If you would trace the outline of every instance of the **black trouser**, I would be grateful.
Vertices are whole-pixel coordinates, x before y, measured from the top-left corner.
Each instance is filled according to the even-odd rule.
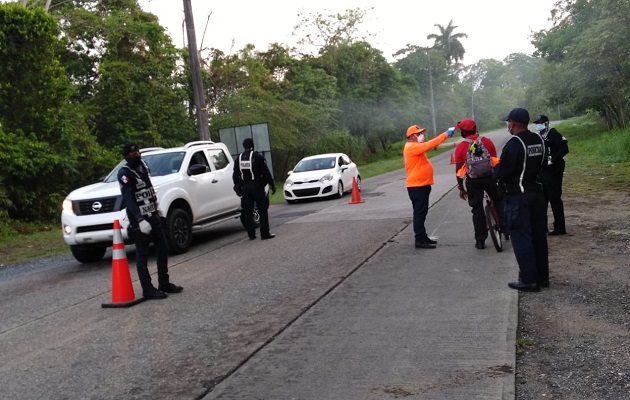
[[[417,243],[421,243],[428,238],[425,226],[425,223],[428,212],[429,202],[429,198],[432,187],[429,185],[416,187],[407,187],[409,197],[412,203],[413,211],[413,225],[415,241]]]
[[[156,213],[146,220],[151,224],[152,231],[149,235],[142,234],[139,229],[135,229],[133,234],[136,248],[136,266],[138,275],[143,291],[146,292],[152,289],[151,277],[147,267],[149,249],[149,245],[152,240],[156,249],[157,259],[158,285],[163,286],[169,284],[168,263],[168,241],[166,235],[166,231],[161,219]]]
[[[565,166],[565,160],[559,160],[558,162],[547,167],[540,173],[539,178],[543,185],[545,197],[547,202],[551,207],[554,219],[553,226],[553,230],[562,232],[566,231],[564,211],[563,202],[561,198],[562,194],[562,185]]]
[[[498,186],[495,179],[491,176],[487,177],[473,179],[471,178],[466,178],[466,186],[468,203],[471,208],[472,216],[472,220],[474,228],[475,240],[485,240],[488,236],[488,231],[484,209],[484,192],[486,192],[493,201],[498,215],[503,217],[503,210],[504,196],[503,192]]]
[[[519,266],[519,278],[524,283],[540,283],[549,279],[548,249],[547,240],[547,219],[545,202],[543,193],[538,192],[506,194],[505,211],[506,222],[510,231],[513,250]]]
[[[253,222],[253,214],[254,206],[257,206],[260,219],[260,234],[264,237],[270,235],[270,230],[268,216],[269,201],[264,188],[260,181],[244,181],[242,188],[241,206],[242,208],[242,222],[250,238],[255,237],[256,229]]]

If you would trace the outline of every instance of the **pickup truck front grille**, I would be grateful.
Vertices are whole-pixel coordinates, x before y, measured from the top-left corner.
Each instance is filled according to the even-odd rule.
[[[92,215],[120,211],[122,207],[122,195],[113,197],[92,199],[88,200],[75,201],[74,203],[76,215]]]

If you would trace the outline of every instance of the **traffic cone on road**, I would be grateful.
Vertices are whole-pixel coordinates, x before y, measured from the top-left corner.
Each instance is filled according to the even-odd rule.
[[[133,288],[128,263],[126,256],[124,242],[122,238],[121,228],[119,220],[115,220],[113,226],[113,249],[112,266],[112,303],[103,303],[102,308],[123,307],[130,307],[144,300],[144,296],[136,300]]]
[[[357,182],[355,177],[353,177],[352,188],[352,196],[351,200],[349,204],[356,204],[365,202],[361,199],[361,198]]]

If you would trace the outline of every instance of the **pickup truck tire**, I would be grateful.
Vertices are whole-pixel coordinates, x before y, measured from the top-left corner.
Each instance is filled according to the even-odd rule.
[[[102,259],[108,247],[89,245],[71,245],[70,248],[72,254],[76,260],[82,263],[92,263],[98,261]]]
[[[188,251],[192,242],[192,228],[191,219],[187,212],[182,209],[177,208],[170,211],[167,219],[168,223],[167,232],[167,237],[169,245],[169,252],[172,254],[181,254]]]

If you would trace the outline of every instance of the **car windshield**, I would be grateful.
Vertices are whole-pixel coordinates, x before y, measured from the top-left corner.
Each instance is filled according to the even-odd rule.
[[[142,160],[148,165],[152,177],[162,176],[178,172],[181,167],[185,153],[183,152],[174,152],[154,154],[148,154],[142,155]],[[127,162],[123,160],[111,171],[103,181],[107,183],[117,181],[118,172]]]
[[[330,169],[335,167],[335,157],[323,157],[325,158],[304,159],[299,162],[293,170],[293,172],[301,172],[321,170]]]

